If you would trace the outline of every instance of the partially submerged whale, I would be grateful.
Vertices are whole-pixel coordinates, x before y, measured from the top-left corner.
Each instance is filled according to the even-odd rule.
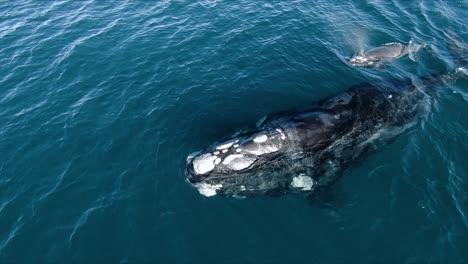
[[[306,110],[285,112],[272,115],[266,118],[257,130],[236,136],[209,147],[203,151],[187,158],[187,180],[196,187],[202,195],[211,196],[219,193],[234,196],[247,196],[253,194],[281,194],[290,191],[310,192],[318,187],[327,185],[335,180],[343,169],[369,150],[379,147],[416,124],[418,117],[427,112],[431,104],[434,84],[441,82],[441,75],[434,75],[415,80],[395,80],[374,84],[366,84],[355,86],[342,93],[319,102],[313,107]]]
[[[349,61],[350,64],[357,67],[381,67],[385,63],[402,57],[408,55],[412,60],[416,60],[414,55],[423,45],[417,45],[411,40],[408,45],[405,45],[397,42],[389,43],[383,45],[358,54],[352,57]]]
[[[283,194],[289,192],[301,192],[310,193],[335,181],[343,170],[366,153],[380,147],[417,124],[418,120],[427,114],[447,74],[440,73],[418,78],[397,79],[386,81],[356,85],[337,95],[320,101],[309,109],[278,113],[269,116],[253,131],[234,136],[220,143],[215,143],[202,151],[191,155],[187,159],[186,173],[188,182],[195,186],[202,195],[209,196],[220,194],[237,197],[243,197],[258,194]],[[455,57],[465,54],[467,50],[463,45],[452,45],[448,49]],[[467,63],[466,57],[462,57],[460,62]]]

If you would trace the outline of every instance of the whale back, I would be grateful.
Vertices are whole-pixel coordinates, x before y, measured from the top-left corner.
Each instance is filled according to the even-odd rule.
[[[375,48],[365,52],[364,55],[369,58],[378,59],[387,59],[398,58],[404,55],[405,53],[405,46],[399,43],[388,43],[390,44],[386,44],[383,46],[377,47]]]

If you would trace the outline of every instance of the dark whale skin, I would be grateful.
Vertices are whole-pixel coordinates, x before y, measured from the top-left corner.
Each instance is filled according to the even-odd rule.
[[[434,96],[434,86],[441,81],[441,75],[436,74],[418,79],[393,80],[371,84],[368,83],[354,86],[341,93],[318,102],[308,109],[284,112],[270,115],[259,126],[257,130],[230,138],[221,143],[217,143],[198,153],[187,158],[186,174],[188,182],[197,187],[201,194],[208,196],[219,194],[238,196],[248,196],[256,194],[282,194],[292,191],[309,193],[336,180],[343,170],[370,150],[377,149],[415,125],[419,117],[428,112]],[[217,150],[224,145],[229,147]]]

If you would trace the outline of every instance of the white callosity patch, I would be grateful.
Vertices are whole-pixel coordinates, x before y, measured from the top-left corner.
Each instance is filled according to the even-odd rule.
[[[278,151],[281,147],[280,139],[287,139],[283,132],[280,128],[275,128],[277,134],[267,135],[263,133],[255,136],[252,141],[241,144],[242,152],[246,152],[258,156]]]
[[[286,137],[282,130],[278,128],[276,128],[276,131],[280,133],[281,135],[281,139],[284,139],[282,140],[286,139]]]
[[[199,156],[194,159],[193,164],[194,169],[197,174],[203,174],[208,172],[214,169],[215,165],[214,163],[217,158],[217,157],[212,155],[208,153],[209,154],[204,154]]]
[[[306,191],[307,191],[311,190],[314,184],[314,182],[312,178],[303,174],[301,174],[298,176],[293,178],[293,182],[292,180],[291,185],[294,188],[301,188],[301,190]]]
[[[256,161],[256,158],[250,157],[243,157],[241,158],[234,158],[228,165],[229,168],[236,171],[245,169],[246,168],[247,168]]]
[[[218,150],[222,150],[230,148],[234,143],[238,142],[238,140],[230,140],[232,141],[228,141],[224,143],[223,143],[215,148]]]
[[[220,158],[216,158],[215,161],[215,163],[216,165],[220,163],[221,161],[221,159]]]
[[[217,191],[218,190],[222,188],[222,185],[220,184],[213,184],[215,185],[204,183],[200,183],[196,185],[196,187],[201,195],[203,195],[207,197],[210,197],[216,195]]]
[[[252,140],[256,143],[262,143],[267,141],[268,140],[268,136],[266,135],[259,135],[257,136]]]
[[[245,157],[241,154],[233,154],[228,156],[224,159],[223,164],[225,165],[229,164],[232,161],[237,158],[241,158]]]
[[[256,161],[256,158],[252,157],[245,156],[241,154],[231,154],[224,159],[223,164],[233,170],[240,170],[244,169],[248,167]]]
[[[280,149],[275,145],[271,144],[263,145],[258,144],[258,145],[249,146],[248,149],[246,146],[245,150],[246,152],[259,156],[265,154],[272,153],[277,151]]]

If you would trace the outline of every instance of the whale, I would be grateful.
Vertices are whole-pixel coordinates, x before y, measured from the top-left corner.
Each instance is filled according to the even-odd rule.
[[[198,190],[201,195],[209,197],[217,195],[230,196],[238,198],[260,195],[282,195],[288,193],[302,193],[310,196],[333,183],[349,168],[357,161],[365,158],[368,154],[379,150],[401,135],[416,128],[417,124],[425,120],[433,107],[435,100],[444,89],[447,80],[454,80],[454,73],[444,72],[420,77],[391,79],[355,85],[337,94],[312,103],[310,107],[271,114],[262,119],[254,129],[218,141],[200,151],[188,155],[186,162],[186,181]],[[458,66],[466,67],[468,47],[455,32],[450,31],[448,49]]]
[[[212,145],[203,150],[188,156],[186,170],[187,181],[197,189],[199,193],[207,197],[219,194],[236,197],[245,197],[264,194],[279,195],[291,192],[310,193],[335,181],[350,164],[365,156],[364,154],[378,149],[417,124],[419,120],[429,113],[436,93],[434,87],[443,81],[442,74],[436,74],[416,79],[400,79],[356,85],[339,94],[316,102],[310,108],[277,113],[268,116],[253,130],[233,136]]]
[[[415,60],[415,54],[423,45],[417,45],[411,40],[407,46],[401,43],[395,42],[383,44],[383,45],[360,53],[353,56],[349,61],[351,65],[356,67],[377,68],[382,67],[384,64],[402,57],[409,54],[410,59]]]

